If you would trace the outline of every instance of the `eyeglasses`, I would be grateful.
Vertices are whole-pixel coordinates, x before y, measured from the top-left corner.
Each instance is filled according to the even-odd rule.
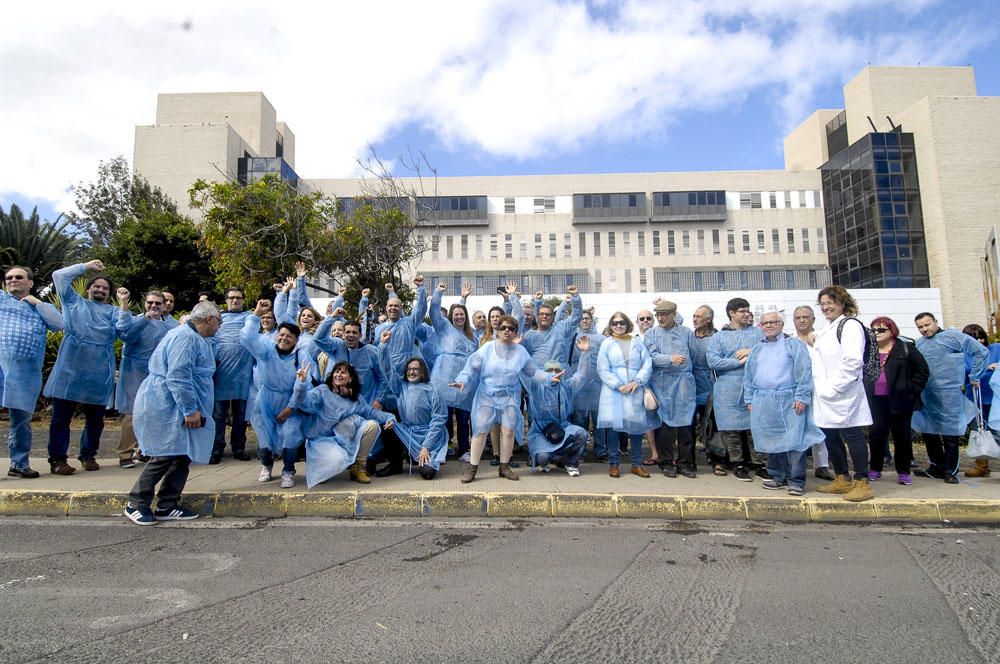
[[[638,319],[636,320],[643,321],[652,321],[652,317],[638,317]]]
[[[245,298],[242,296],[227,296],[226,299],[229,300],[242,300]]]
[[[516,331],[516,327],[509,326],[505,325],[503,325],[499,327],[500,332],[501,331],[507,331],[512,332]]]
[[[28,278],[22,275],[8,275],[4,277],[6,281],[17,280],[25,280]]]
[[[617,320],[615,321],[611,321],[610,326],[614,327],[617,326],[627,326],[627,325],[626,321],[621,320]],[[642,320],[644,319],[639,319]]]
[[[780,321],[763,321],[760,323],[762,326],[781,325],[782,321],[778,320]]]
[[[872,327],[871,329],[873,333],[880,334],[889,332],[889,329],[884,327]]]
[[[162,306],[164,302],[156,301],[147,301],[144,303],[148,306]]]

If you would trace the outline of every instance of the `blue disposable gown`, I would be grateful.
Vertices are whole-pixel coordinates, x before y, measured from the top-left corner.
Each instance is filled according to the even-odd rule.
[[[740,431],[750,429],[750,416],[742,395],[744,366],[734,356],[736,351],[743,348],[751,349],[763,340],[763,333],[759,327],[751,326],[738,330],[724,329],[711,336],[706,353],[708,366],[716,372],[716,381],[713,394],[713,409],[719,431]]]
[[[387,330],[392,330],[392,335],[388,343],[391,365],[394,372],[401,373],[407,360],[413,357],[422,357],[415,345],[417,327],[423,324],[423,319],[427,310],[426,288],[422,286],[418,288],[411,313],[395,321],[385,321],[376,327],[373,344],[380,345],[381,333]],[[394,408],[391,397],[385,408]]]
[[[583,305],[579,295],[573,295],[572,300],[572,314],[567,318],[554,323],[548,330],[533,329],[524,331],[522,344],[529,353],[536,364],[542,367],[546,361],[556,360],[565,365],[568,361],[570,344],[582,317]]]
[[[696,386],[696,405],[702,405],[706,404],[713,391],[715,379],[713,370],[708,366],[707,355],[707,349],[712,335],[701,337],[695,336],[694,354],[692,356],[694,374]]]
[[[468,411],[471,407],[472,392],[461,392],[448,386],[463,369],[470,355],[477,350],[476,341],[467,337],[440,313],[441,291],[435,289],[430,306],[430,316],[435,334],[435,361],[429,381],[438,391],[446,406]]]
[[[657,418],[646,410],[643,403],[644,388],[650,383],[652,369],[652,361],[648,351],[640,338],[632,337],[628,358],[626,359],[618,342],[612,338],[607,339],[601,347],[598,355],[597,369],[602,385],[598,410],[598,427],[634,435],[642,434],[646,431],[657,427],[660,423]],[[617,388],[635,381],[639,387],[629,395],[619,392]]]
[[[63,317],[53,305],[43,302],[35,306],[11,296],[5,291],[0,290],[0,403],[2,407],[33,412],[42,386],[42,373],[48,330],[57,331],[64,328]]]
[[[454,382],[462,383],[467,390],[478,378],[478,383],[473,400],[471,415],[472,432],[474,436],[487,433],[495,423],[513,431],[516,440],[520,443],[523,439],[524,421],[520,406],[522,393],[521,378],[549,383],[552,378],[537,367],[525,349],[519,345],[494,341],[484,345],[470,356],[463,370]]]
[[[143,315],[133,315],[126,311],[118,310],[116,324],[117,334],[124,342],[115,395],[115,408],[120,414],[132,413],[134,399],[140,385],[147,375],[149,360],[155,348],[173,326],[163,319],[149,320]]]
[[[584,386],[590,383],[593,372],[590,356],[597,356],[592,349],[582,355],[581,369],[570,378],[563,378],[557,383],[544,383],[532,380],[524,380],[523,384],[528,393],[528,401],[531,417],[531,423],[527,435],[530,458],[533,466],[538,454],[551,455],[562,448],[567,438],[587,438],[587,432],[582,428],[569,422],[575,397]],[[563,439],[557,444],[550,441],[544,434],[545,427],[556,421],[565,431]]]
[[[696,403],[696,382],[694,376],[692,359],[698,351],[693,332],[687,328],[675,324],[672,328],[667,329],[657,325],[646,332],[643,339],[652,359],[653,367],[650,385],[659,403],[658,415],[662,423],[672,427],[687,426],[691,425]],[[686,358],[683,364],[675,365],[670,358],[674,355],[681,355]]]
[[[305,350],[297,347],[287,354],[280,353],[275,342],[266,334],[260,333],[260,318],[251,314],[246,320],[240,339],[241,343],[254,358],[260,387],[248,416],[258,438],[258,445],[276,454],[284,449],[296,449],[303,439],[301,417],[295,413],[279,424],[276,419],[283,409],[289,407],[297,378],[296,371],[310,361]]]
[[[188,323],[170,330],[153,352],[149,362],[149,375],[140,386],[135,399],[133,411],[133,426],[141,451],[148,456],[188,456],[196,463],[208,463],[214,443],[215,425],[212,416],[214,401],[214,382],[215,362],[212,344]],[[184,418],[198,412],[203,416],[204,426],[194,429],[185,427]]]
[[[354,401],[333,393],[324,383],[310,390],[306,383],[297,380],[293,394],[292,406],[308,416],[303,420],[303,431],[306,437],[306,478],[308,488],[329,479],[342,472],[354,463],[359,452],[362,434],[369,420],[381,425],[396,419],[391,414],[373,409],[362,398]]]
[[[910,424],[914,430],[924,433],[954,436],[960,436],[965,433],[969,422],[975,417],[976,408],[962,393],[968,361],[970,379],[976,380],[984,373],[988,356],[988,350],[974,338],[955,329],[943,329],[930,338],[921,337],[916,340],[917,348],[926,360],[930,370],[930,377],[921,395],[923,410],[915,411]]]
[[[446,426],[448,408],[441,397],[441,392],[429,382],[415,383],[403,380],[398,374],[387,371],[389,389],[395,397],[400,418],[393,430],[406,447],[412,459],[417,459],[422,449],[427,448],[430,455],[430,464],[436,471],[445,460],[449,438]],[[379,355],[385,370],[388,366],[389,358],[385,348]]]
[[[762,453],[778,453],[792,451],[804,451],[825,439],[823,433],[814,423],[811,404],[813,388],[812,365],[807,347],[797,339],[781,337],[774,342],[755,345],[745,366],[743,385],[744,400],[752,407],[750,420],[755,449]],[[808,405],[802,415],[797,415],[793,409],[794,400]]]
[[[109,406],[114,389],[115,362],[114,343],[116,339],[115,320],[115,307],[109,304],[96,303],[77,294],[72,285],[75,279],[85,274],[86,268],[82,263],[56,270],[52,275],[55,286],[62,303],[62,313],[65,323],[65,334],[54,366],[45,385],[44,396],[51,398],[58,398],[81,403]]]
[[[212,341],[216,356],[217,368],[214,378],[215,384],[215,397],[217,401],[245,400],[249,398],[252,379],[253,358],[240,343],[240,334],[247,318],[252,312],[229,312],[223,311],[221,315],[221,326]]]
[[[352,365],[357,373],[361,384],[361,396],[368,402],[384,405],[391,396],[387,388],[386,381],[379,363],[378,349],[373,345],[361,343],[357,348],[351,349],[344,340],[329,335],[329,330],[332,326],[332,322],[327,325],[328,317],[316,328],[316,334],[313,338],[313,356],[315,365],[318,369],[318,352],[325,352],[328,357],[322,376],[317,377],[319,381],[323,381],[329,376],[337,362],[345,361]]]
[[[992,382],[992,377],[995,371],[987,368],[979,379],[980,383],[981,399],[983,405],[992,405],[993,390],[991,386]],[[994,343],[987,346],[988,356],[986,363],[987,367],[994,364],[1000,363],[1000,344]],[[966,397],[971,401],[975,399],[972,387],[969,381],[968,373],[971,369],[970,359],[967,355],[966,362],[967,375],[964,389]]]
[[[597,372],[597,360],[601,346],[607,338],[595,332],[585,332],[577,330],[577,340],[586,337],[590,339],[590,351],[586,354],[581,354],[574,348],[572,355],[574,376],[582,371],[584,363],[590,365],[587,381],[579,387],[574,396],[573,410],[578,411],[596,411],[598,406],[601,388],[601,382]]]

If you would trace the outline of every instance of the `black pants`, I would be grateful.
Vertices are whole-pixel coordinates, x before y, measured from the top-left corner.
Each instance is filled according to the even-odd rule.
[[[152,457],[145,465],[139,477],[129,494],[129,503],[134,507],[151,508],[156,485],[162,481],[159,490],[156,494],[157,500],[157,509],[162,510],[171,509],[179,505],[181,494],[184,488],[188,477],[191,460],[187,455],[180,456],[162,456]]]
[[[654,431],[654,440],[660,468],[672,465],[693,469],[695,465],[693,439],[690,426],[677,427],[664,424]]]
[[[730,459],[735,466],[747,466],[754,464],[761,466],[766,466],[766,457],[754,449],[749,430],[736,430],[734,431],[720,431]]]
[[[888,448],[888,438],[891,432],[894,448],[894,463],[897,474],[902,473],[909,474],[913,456],[911,422],[913,411],[909,409],[903,412],[893,413],[890,407],[890,400],[888,396],[873,396],[871,403],[873,423],[869,430],[870,468],[877,472],[882,472],[885,454]]]
[[[854,480],[867,479],[868,465],[868,447],[863,426],[843,428],[821,428],[825,436],[830,462],[836,474],[850,478],[848,462],[849,456],[854,469]]]
[[[959,437],[936,434],[923,433],[922,436],[931,466],[941,472],[943,476],[956,475],[959,469]]]

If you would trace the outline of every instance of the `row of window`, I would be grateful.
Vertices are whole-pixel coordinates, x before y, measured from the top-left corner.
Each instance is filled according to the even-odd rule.
[[[739,208],[744,209],[768,209],[791,208],[822,207],[820,191],[807,190],[796,190],[798,191],[739,192]]]
[[[829,269],[790,269],[691,271],[653,270],[651,285],[647,268],[627,268],[623,270],[609,269],[593,269],[593,280],[588,272],[545,274],[504,273],[500,272],[468,274],[462,273],[429,275],[431,287],[436,288],[439,283],[446,283],[451,293],[459,293],[463,284],[473,285],[473,295],[491,295],[510,281],[517,283],[521,293],[531,293],[540,289],[547,295],[564,293],[569,285],[576,285],[582,293],[680,292],[769,290],[798,290],[824,288],[832,283]]]
[[[623,257],[639,256],[681,255],[734,255],[738,253],[779,254],[811,253],[814,239],[816,252],[826,253],[825,229],[821,227],[813,229],[808,228],[741,230],[704,229],[675,231],[576,232],[576,246],[574,252],[573,233],[533,233],[509,234],[465,234],[444,236],[434,235],[429,238],[432,260],[501,258],[510,259],[588,257],[588,239],[591,255],[615,257],[620,250]],[[416,235],[417,248],[426,249],[428,239],[423,235]],[[650,241],[647,246],[647,232]]]

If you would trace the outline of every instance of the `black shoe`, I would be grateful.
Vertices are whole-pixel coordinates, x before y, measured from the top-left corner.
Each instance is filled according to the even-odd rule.
[[[753,478],[749,470],[746,466],[737,466],[733,471],[733,476],[738,480],[746,482],[752,482]]]
[[[212,465],[216,465],[221,463],[221,454],[211,454],[208,464]]]
[[[151,458],[150,456],[139,453],[139,454],[134,455],[134,460],[138,462],[143,464],[147,463]]]
[[[516,468],[520,466],[519,462],[515,461],[512,457],[508,464],[509,468]]]
[[[375,477],[386,477],[402,473],[403,469],[401,464],[389,463],[375,471]]]
[[[956,475],[948,475],[943,478],[944,483],[951,484],[959,484],[960,482]]]
[[[755,471],[756,476],[762,480],[771,479],[770,475],[768,473],[764,467],[758,467]]]
[[[916,476],[932,479],[936,479],[941,480],[945,478],[944,474],[938,467],[931,465],[925,469],[919,470],[914,473]]]
[[[677,478],[677,470],[675,466],[671,465],[666,465],[661,468],[661,470],[664,476],[668,478]]]
[[[697,474],[695,470],[687,467],[682,467],[678,469],[678,473],[685,478],[689,478],[693,479],[697,477]]]
[[[816,478],[831,481],[835,480],[835,476],[831,470],[827,467],[820,467],[815,470],[814,474]]]
[[[500,465],[500,461],[499,456],[495,456],[490,460],[490,465],[495,467]]]
[[[10,467],[10,468],[7,474],[12,477],[18,477],[24,479],[32,479],[37,478],[41,475],[29,467],[19,468]]]
[[[437,472],[434,468],[428,465],[425,465],[419,469],[419,473],[424,480],[432,480],[436,476]]]
[[[232,457],[237,460],[242,461],[248,461],[252,459],[252,457],[244,451],[239,451],[237,452],[233,452]]]
[[[121,469],[129,469],[133,468],[137,465],[135,460],[131,457],[126,459],[120,459],[119,464]]]

